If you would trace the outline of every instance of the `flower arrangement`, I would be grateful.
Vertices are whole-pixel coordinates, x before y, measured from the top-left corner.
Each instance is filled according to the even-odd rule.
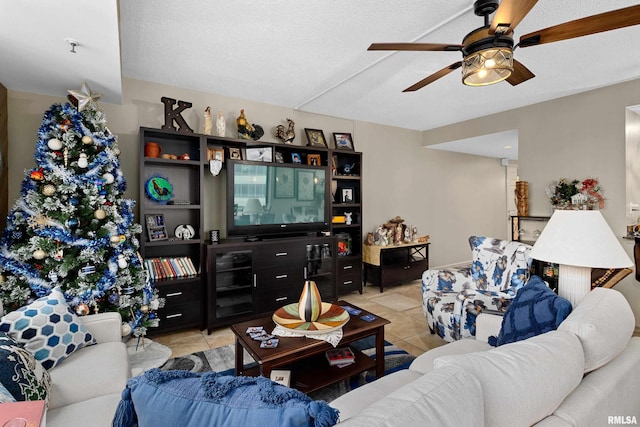
[[[604,208],[604,198],[602,194],[602,190],[597,179],[593,178],[589,178],[582,181],[562,178],[547,188],[546,193],[554,207],[560,209],[585,209]]]

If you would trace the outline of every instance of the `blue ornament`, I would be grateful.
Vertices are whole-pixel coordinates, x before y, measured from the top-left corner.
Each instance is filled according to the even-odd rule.
[[[69,201],[72,206],[77,206],[79,204],[79,200],[76,198],[71,198]]]
[[[22,238],[22,232],[17,230],[15,231],[13,231],[11,235],[13,239],[18,240]]]
[[[119,296],[117,293],[113,293],[109,295],[108,299],[109,303],[113,304],[117,304],[119,301]]]
[[[68,227],[76,227],[78,224],[79,223],[77,219],[75,218],[70,218],[66,223]]]

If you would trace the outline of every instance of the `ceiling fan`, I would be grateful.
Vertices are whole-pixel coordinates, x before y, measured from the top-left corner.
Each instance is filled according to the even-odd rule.
[[[536,77],[528,68],[513,58],[513,51],[518,47],[528,47],[570,39],[640,24],[640,5],[632,6],[591,16],[557,25],[521,36],[518,43],[514,44],[513,34],[516,27],[539,0],[478,0],[474,2],[474,15],[484,16],[484,26],[477,28],[465,36],[461,44],[411,43],[373,43],[367,50],[428,51],[461,51],[464,58],[440,70],[407,88],[403,92],[416,91],[461,67],[463,84],[471,86],[485,86],[505,80],[514,86]],[[493,20],[489,22],[489,16],[495,12]]]

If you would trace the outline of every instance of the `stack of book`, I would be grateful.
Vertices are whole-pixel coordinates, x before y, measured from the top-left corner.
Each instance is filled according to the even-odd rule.
[[[355,362],[355,356],[349,347],[344,348],[339,348],[331,349],[326,351],[326,357],[329,362],[330,366],[334,366],[341,367],[347,366]]]
[[[192,261],[189,257],[183,256],[185,257],[171,257],[149,258],[145,259],[145,267],[149,273],[150,279],[154,281],[168,279],[183,278],[197,275],[197,271]]]

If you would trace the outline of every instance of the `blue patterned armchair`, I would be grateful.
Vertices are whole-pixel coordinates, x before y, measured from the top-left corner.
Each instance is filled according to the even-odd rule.
[[[527,282],[530,273],[531,259],[529,255],[532,246],[523,243],[478,236],[470,236],[469,241],[472,252],[472,261],[470,265],[457,268],[425,271],[422,276],[422,288],[423,308],[430,330],[447,341],[452,341],[475,336],[475,323],[477,315],[482,312],[504,312],[519,289]]]

